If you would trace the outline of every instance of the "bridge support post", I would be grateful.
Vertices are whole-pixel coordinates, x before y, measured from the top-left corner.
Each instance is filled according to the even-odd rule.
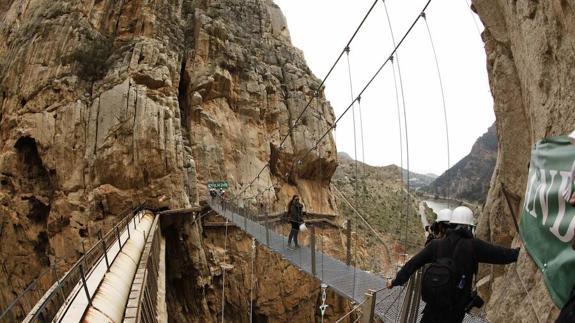
[[[312,274],[315,278],[316,274],[316,252],[315,247],[316,243],[315,234],[315,226],[311,225],[310,228],[310,232],[311,234],[310,239],[311,259],[311,266]]]
[[[411,309],[413,297],[414,287],[415,274],[414,273],[409,280],[401,310],[400,323],[408,323],[410,318]]]
[[[347,245],[346,265],[350,266],[351,264],[352,256],[352,252],[351,254],[352,249],[351,242],[352,244],[351,233],[351,228],[352,228],[351,224],[351,220],[349,217],[346,224],[346,238],[347,242],[346,247]]]
[[[98,233],[98,238],[99,238],[101,243],[102,243],[103,252],[106,264],[107,271],[109,271],[110,266],[107,254],[107,250],[105,242],[102,237],[102,234],[100,230]]]
[[[417,271],[415,275],[414,286],[413,294],[411,304],[411,308],[409,320],[408,322],[417,322],[417,319],[420,302],[421,288],[422,270],[420,269],[421,270]]]
[[[81,278],[81,279],[84,291],[85,291],[88,302],[90,305],[91,307],[92,303],[92,300],[90,294],[88,290],[87,284],[86,282],[84,269],[82,264],[81,263],[79,267]]]
[[[248,232],[247,231],[247,210],[244,206],[243,212],[241,213],[243,213],[244,221],[244,231]]]
[[[268,246],[270,245],[269,240],[270,237],[269,232],[269,214],[266,207],[266,209],[264,214],[265,218],[265,229],[266,241],[266,245]]]
[[[360,322],[361,323],[373,323],[374,321],[374,317],[376,301],[376,292],[373,290],[369,290],[365,295],[366,300],[362,306],[362,316]]]
[[[118,227],[116,225],[115,231],[119,246],[120,250],[122,250],[122,246],[123,248],[121,241]]]

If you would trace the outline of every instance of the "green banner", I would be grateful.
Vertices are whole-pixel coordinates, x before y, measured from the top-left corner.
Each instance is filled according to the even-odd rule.
[[[567,202],[574,193],[575,146],[570,143],[567,136],[544,139],[536,144],[532,152],[527,186],[521,218],[520,229],[527,250],[543,273],[547,288],[555,304],[560,307],[564,306],[575,283],[575,251],[570,247],[575,233],[575,208]]]
[[[216,181],[214,182],[208,182],[208,189],[228,189],[229,187],[229,185],[227,181]]]

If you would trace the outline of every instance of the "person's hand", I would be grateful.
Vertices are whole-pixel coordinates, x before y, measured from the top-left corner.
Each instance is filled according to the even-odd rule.
[[[388,288],[386,289],[391,289],[393,288],[392,281],[393,280],[388,280],[387,283],[386,287]]]
[[[521,237],[519,236],[517,237],[516,237],[512,243],[511,248],[514,249],[521,249],[523,247],[523,243]]]

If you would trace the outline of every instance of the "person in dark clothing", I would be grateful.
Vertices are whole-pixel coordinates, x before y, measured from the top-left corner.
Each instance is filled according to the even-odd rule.
[[[288,205],[288,216],[292,227],[288,239],[288,248],[292,249],[291,244],[292,240],[293,240],[295,248],[299,248],[298,242],[298,238],[299,228],[302,223],[304,223],[303,216],[303,206],[300,202],[299,195],[293,195],[292,199]]]
[[[556,323],[571,323],[575,322],[575,286],[574,286],[571,292],[568,302],[562,308],[559,316],[555,322]],[[573,239],[572,243],[572,247],[575,251],[575,239]],[[575,136],[575,130],[573,134],[574,138]]]
[[[472,211],[465,207],[459,207],[467,209],[454,210],[451,223],[455,228],[447,231],[447,236],[443,239],[434,239],[421,251],[406,263],[393,281],[388,282],[387,288],[404,285],[409,279],[413,273],[426,264],[432,263],[441,258],[452,258],[460,276],[455,304],[448,308],[436,308],[426,305],[421,323],[459,323],[463,321],[465,314],[465,309],[472,299],[471,293],[472,289],[473,275],[477,273],[479,263],[502,264],[512,263],[517,260],[519,249],[510,249],[490,244],[479,239],[474,238],[472,233],[473,219]],[[467,219],[462,221],[458,211],[462,211]]]
[[[433,239],[442,239],[446,236],[447,228],[449,227],[449,223],[451,219],[452,213],[451,209],[443,209],[438,212],[437,217],[435,221],[430,228],[428,236],[426,240],[425,245],[426,247]]]

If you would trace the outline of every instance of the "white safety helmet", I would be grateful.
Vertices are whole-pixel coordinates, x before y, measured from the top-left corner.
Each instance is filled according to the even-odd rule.
[[[437,217],[435,222],[445,222],[449,223],[451,220],[453,211],[450,209],[442,209],[437,213]]]
[[[471,209],[465,206],[459,206],[453,210],[450,224],[460,224],[474,226],[474,218],[473,213]]]

